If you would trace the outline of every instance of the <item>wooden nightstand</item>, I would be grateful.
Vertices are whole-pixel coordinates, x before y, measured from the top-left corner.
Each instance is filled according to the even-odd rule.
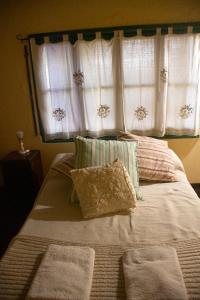
[[[195,184],[191,184],[193,188],[197,194],[200,199],[200,183],[193,183]]]
[[[5,185],[5,187],[0,188],[0,229],[1,233],[0,238],[0,257],[4,252],[8,245],[10,240],[16,235],[23,224],[29,213],[32,208],[35,198],[40,187],[42,183],[43,176],[40,152],[39,150],[31,150],[29,154],[25,155],[21,155],[16,151],[10,153],[1,160],[0,162],[2,169],[2,173]]]
[[[6,189],[10,192],[16,197],[20,197],[23,199],[29,197],[30,200],[35,198],[40,187],[42,183],[43,178],[43,174],[41,161],[40,150],[31,150],[28,154],[24,155],[19,154],[16,150],[10,153],[1,160],[2,172],[5,185]]]

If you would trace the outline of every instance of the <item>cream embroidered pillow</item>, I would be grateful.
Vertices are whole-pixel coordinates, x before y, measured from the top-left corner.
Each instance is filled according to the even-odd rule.
[[[118,212],[126,210],[130,208],[136,207],[136,196],[134,188],[130,177],[126,169],[121,161],[117,160],[110,164],[103,166],[97,166],[79,169],[75,169],[70,171],[74,184],[77,193],[80,201],[81,208],[84,218],[88,218],[97,217],[105,214]]]

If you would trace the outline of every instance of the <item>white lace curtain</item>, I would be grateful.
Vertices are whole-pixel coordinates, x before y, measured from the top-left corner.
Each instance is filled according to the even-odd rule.
[[[63,41],[58,43],[51,43],[46,37],[42,45],[36,45],[35,39],[31,39],[31,46],[36,84],[40,121],[45,140],[68,138],[78,135],[98,136],[113,135],[120,130],[126,130],[144,135],[162,136],[166,134],[181,135],[199,135],[200,72],[200,34],[191,33],[190,27],[187,34],[172,34],[170,27],[167,35],[160,35],[160,29],[157,29],[157,34],[149,37],[143,36],[139,29],[137,36],[128,38],[123,36],[123,31],[116,31],[113,38],[109,41],[101,38],[101,33],[96,33],[96,38],[92,41],[85,41],[80,33],[74,46],[69,42],[67,34],[63,36]]]

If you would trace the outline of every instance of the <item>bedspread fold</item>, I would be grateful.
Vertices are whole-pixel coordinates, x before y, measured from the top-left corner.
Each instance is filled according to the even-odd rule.
[[[45,252],[50,244],[69,246],[85,246],[93,248],[95,251],[95,256],[94,269],[90,299],[126,299],[124,282],[122,264],[122,256],[125,251],[131,248],[137,249],[144,248],[144,245],[135,243],[130,246],[122,247],[118,245],[84,244],[67,242],[33,236],[21,236],[16,237],[12,244],[7,251],[0,262],[0,299],[3,300],[25,299],[27,293],[40,263],[41,257]],[[175,248],[177,253],[185,284],[189,300],[200,300],[200,239],[196,239],[179,241],[170,241],[166,243],[156,244],[160,246],[171,246]]]

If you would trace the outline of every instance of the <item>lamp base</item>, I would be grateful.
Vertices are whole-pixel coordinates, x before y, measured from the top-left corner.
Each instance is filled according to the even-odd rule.
[[[21,150],[17,151],[22,155],[25,155],[31,152],[29,151],[31,150],[26,149],[28,150]]]

